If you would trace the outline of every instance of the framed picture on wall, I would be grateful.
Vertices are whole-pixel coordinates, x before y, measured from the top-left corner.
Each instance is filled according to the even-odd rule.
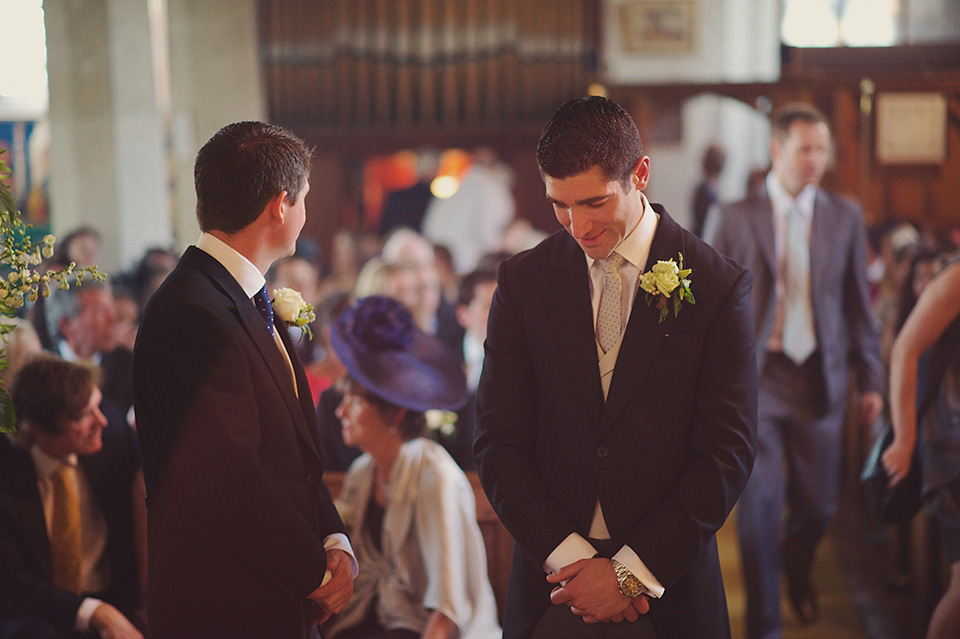
[[[665,1],[633,0],[619,4],[620,38],[623,52],[630,54],[665,52],[688,52],[694,50],[695,16],[695,3],[681,0]]]
[[[947,101],[943,94],[931,92],[915,93],[878,93],[876,101],[876,155],[879,162],[886,164],[942,164],[946,159],[947,119]]]

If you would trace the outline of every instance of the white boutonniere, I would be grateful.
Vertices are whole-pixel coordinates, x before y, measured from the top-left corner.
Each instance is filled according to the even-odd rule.
[[[672,301],[673,315],[677,316],[684,301],[694,304],[695,300],[690,287],[691,283],[689,277],[693,270],[683,267],[683,255],[678,253],[678,262],[671,259],[664,261],[657,261],[651,270],[641,275],[639,285],[644,292],[647,305],[649,306],[655,303],[660,312],[659,317],[659,322],[663,322],[667,316]]]
[[[302,330],[301,339],[305,333],[312,341],[313,335],[309,324],[317,319],[313,307],[304,300],[300,292],[290,288],[281,288],[274,291],[275,297],[272,304],[275,313],[289,326],[297,326]]]

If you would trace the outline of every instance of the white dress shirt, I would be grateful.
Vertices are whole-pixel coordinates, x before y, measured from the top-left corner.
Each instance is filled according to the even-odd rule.
[[[196,244],[197,248],[204,251],[216,260],[234,277],[254,306],[253,297],[265,285],[265,278],[258,268],[244,256],[218,238],[208,233],[203,233]],[[323,545],[326,550],[339,549],[344,551],[351,557],[353,578],[358,574],[358,564],[349,539],[343,533],[334,533],[324,538]],[[294,389],[298,394],[296,381],[291,360],[280,338],[277,330],[274,330],[274,340],[284,357],[290,370]],[[320,585],[325,584],[333,575],[327,570]]]
[[[794,198],[785,190],[772,171],[766,176],[766,189],[771,201],[773,216],[776,261],[777,269],[775,287],[776,303],[774,325],[766,347],[768,351],[782,352],[783,348],[784,300],[785,293],[784,260],[789,212],[796,207],[805,223],[807,237],[809,237],[817,188],[809,184]]]
[[[614,250],[624,258],[620,271],[623,285],[621,289],[621,326],[626,329],[632,307],[638,293],[639,277],[647,261],[659,218],[644,195],[640,193],[644,206],[643,214],[635,227]],[[580,559],[594,557],[596,549],[580,533],[572,532],[548,557],[543,567],[546,572],[553,572]],[[658,598],[664,593],[664,588],[633,549],[625,545],[613,556],[641,581],[648,596]],[[592,310],[595,319],[599,308],[603,282],[603,274],[599,261],[585,255],[590,281]],[[608,388],[619,347],[619,343],[605,355],[598,344],[598,357],[604,394]],[[594,515],[588,535],[596,539],[610,539],[599,500],[595,506]]]

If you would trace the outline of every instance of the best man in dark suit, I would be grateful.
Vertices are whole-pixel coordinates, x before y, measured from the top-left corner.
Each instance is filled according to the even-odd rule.
[[[142,637],[130,622],[139,604],[133,497],[141,494],[136,436],[123,420],[109,424],[100,407],[101,397],[92,368],[44,355],[25,365],[16,378],[11,391],[17,418],[16,445],[9,437],[0,436],[0,636],[4,639],[32,639],[79,636],[84,633],[130,639]],[[58,514],[72,510],[77,526],[75,552],[69,552]],[[66,505],[54,484],[59,477],[76,488],[74,501]]]
[[[883,371],[878,338],[871,316],[866,275],[866,239],[860,207],[818,188],[831,154],[830,132],[824,115],[806,104],[787,105],[774,114],[770,147],[772,163],[763,191],[721,210],[713,245],[721,252],[751,269],[755,276],[753,307],[760,377],[758,454],[753,474],[738,506],[738,528],[747,595],[747,628],[750,639],[780,637],[779,574],[783,567],[792,605],[804,625],[817,619],[817,602],[810,575],[815,550],[837,506],[843,421],[846,413],[849,369],[854,369],[861,398],[860,421],[871,423],[882,408]],[[781,515],[788,504],[785,534],[781,534]]]
[[[322,477],[324,462],[309,386],[285,325],[265,299],[264,274],[275,260],[292,255],[306,215],[304,200],[309,187],[310,150],[285,129],[257,122],[240,122],[222,128],[200,149],[195,165],[198,219],[203,233],[196,246],[189,248],[146,307],[135,350],[134,371],[135,408],[147,486],[149,571],[148,610],[150,636],[162,639],[225,637],[255,639],[308,637],[318,622],[341,609],[351,595],[356,566],[343,526]]]
[[[495,510],[516,541],[504,619],[505,637],[656,637],[663,639],[730,637],[730,630],[715,537],[746,482],[753,462],[756,431],[756,377],[754,339],[749,303],[752,276],[675,223],[660,205],[650,205],[643,193],[651,171],[634,122],[621,107],[603,98],[589,97],[566,103],[548,123],[539,141],[538,161],[549,199],[564,230],[502,264],[489,318],[485,357],[478,395],[478,431],[474,449],[480,478]],[[678,260],[681,254],[696,302],[684,301],[675,317],[672,300],[661,323],[658,305],[649,306],[637,282],[659,261]],[[615,265],[608,279],[602,273],[606,263]],[[598,314],[605,330],[595,334]]]

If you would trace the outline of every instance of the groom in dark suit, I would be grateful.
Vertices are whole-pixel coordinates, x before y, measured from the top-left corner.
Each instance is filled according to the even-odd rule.
[[[186,252],[146,308],[135,349],[134,372],[135,408],[148,496],[148,619],[150,636],[165,639],[224,637],[258,639],[266,637],[297,639],[316,631],[313,625],[340,610],[351,595],[356,566],[345,530],[322,478],[324,461],[310,392],[302,366],[284,325],[265,296],[264,275],[274,261],[292,254],[305,218],[304,199],[309,187],[310,150],[285,129],[256,122],[241,122],[221,128],[199,151],[195,166],[198,218],[203,234]]]
[[[802,624],[810,624],[818,618],[817,601],[810,575],[815,550],[837,506],[843,426],[847,405],[848,372],[854,370],[860,398],[860,421],[871,424],[882,408],[883,371],[878,338],[869,306],[866,272],[866,238],[860,206],[818,188],[831,154],[831,136],[825,117],[810,105],[796,104],[783,106],[773,117],[770,147],[772,166],[761,192],[721,210],[713,245],[724,254],[752,269],[755,279],[753,306],[760,377],[758,453],[754,472],[738,506],[737,520],[747,596],[747,634],[750,639],[778,639],[780,635],[779,572],[784,571],[790,600]],[[781,513],[787,508],[786,526],[782,526]]]
[[[502,264],[489,318],[484,365],[478,395],[478,432],[474,447],[480,478],[491,503],[516,542],[504,617],[504,637],[657,637],[665,639],[730,637],[730,630],[715,537],[746,483],[753,462],[756,433],[756,365],[750,303],[751,275],[682,228],[642,194],[651,173],[634,121],[621,107],[603,98],[590,96],[565,104],[548,123],[538,145],[538,161],[548,197],[564,230]],[[685,287],[678,281],[685,278],[693,295],[676,302]],[[681,257],[686,273],[672,269]]]

